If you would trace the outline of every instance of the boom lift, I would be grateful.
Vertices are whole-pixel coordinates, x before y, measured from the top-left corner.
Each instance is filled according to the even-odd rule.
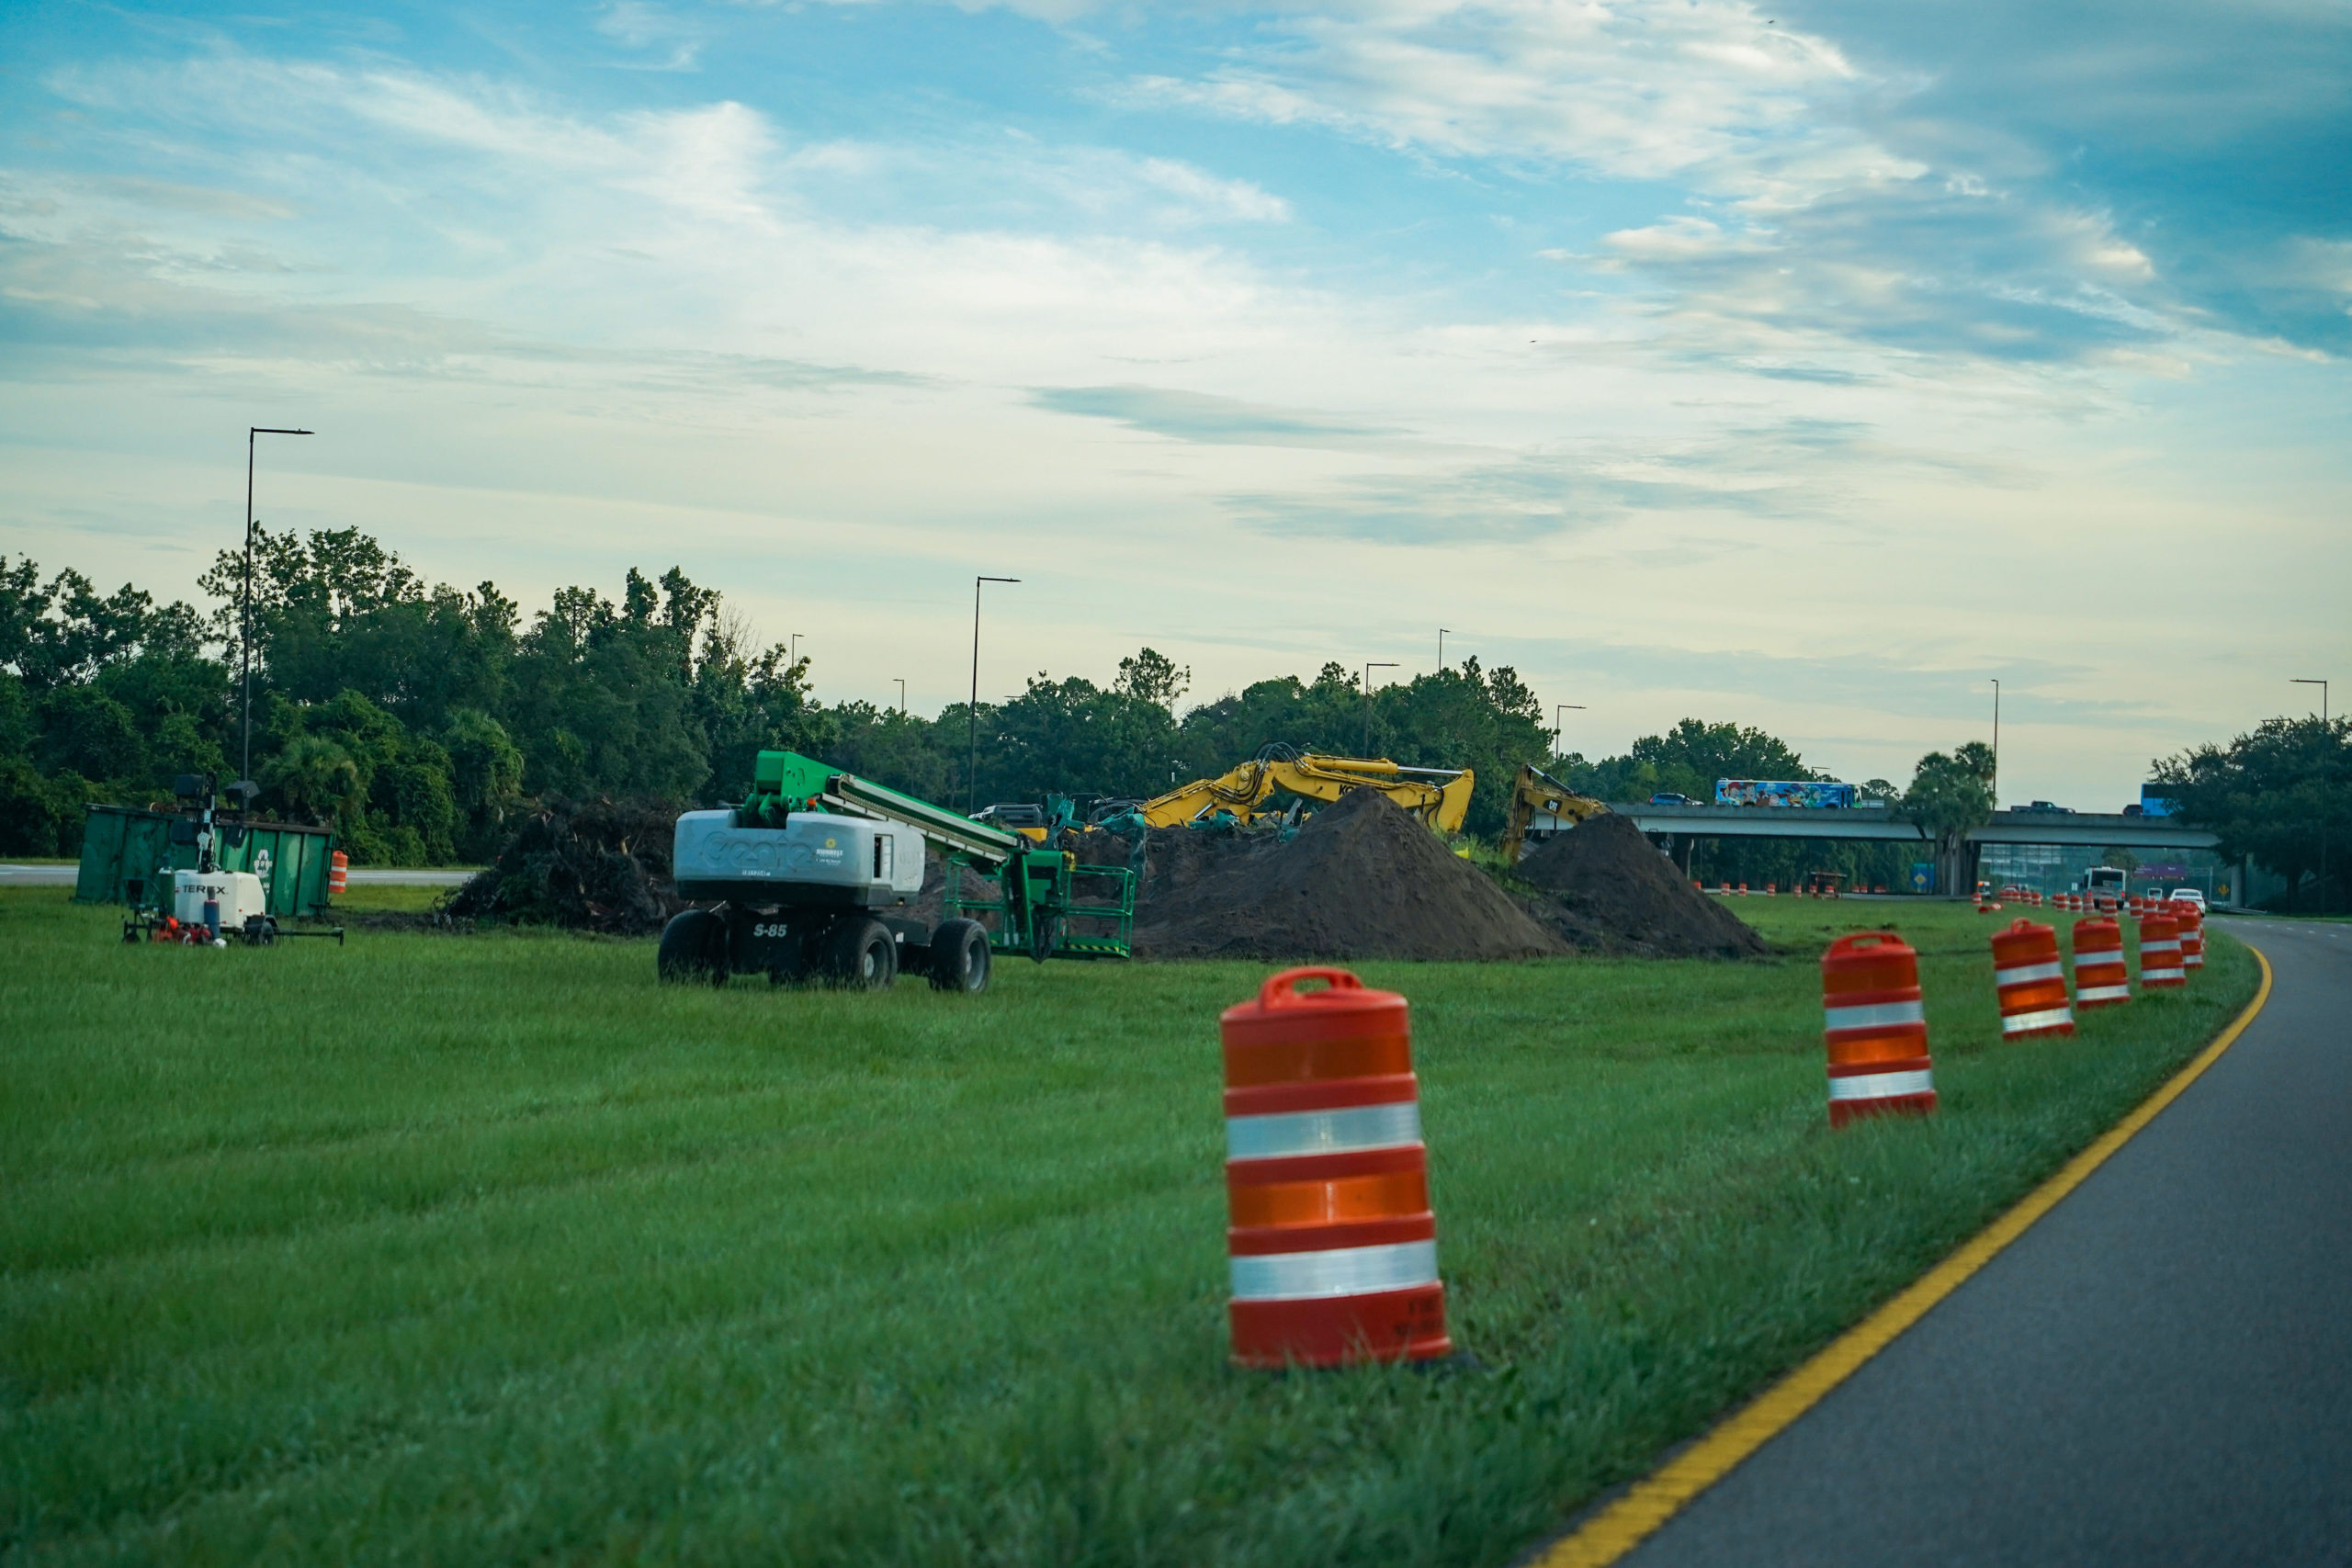
[[[1253,759],[1216,779],[1199,779],[1142,804],[1137,809],[1149,827],[1179,826],[1228,815],[1239,825],[1248,826],[1262,814],[1259,809],[1278,789],[1319,801],[1335,801],[1351,789],[1375,789],[1441,833],[1459,832],[1468,809],[1475,776],[1472,771],[1406,768],[1385,759],[1369,760],[1302,752],[1278,742],[1262,748]]]
[[[1505,831],[1499,843],[1506,865],[1517,864],[1527,833],[1539,815],[1577,824],[1607,811],[1605,804],[1576,793],[1532,764],[1524,764],[1516,775]]]
[[[790,751],[762,751],[750,795],[739,807],[683,814],[674,829],[673,875],[681,897],[713,907],[684,910],[664,928],[657,968],[662,979],[725,982],[733,972],[763,973],[779,982],[814,976],[865,990],[888,987],[901,970],[925,974],[935,989],[976,993],[987,987],[992,953],[1025,953],[1034,959],[1128,957],[1136,878],[1125,867],[1079,866],[1073,855],[1042,848],[1017,831],[971,819]],[[928,848],[936,846],[947,862],[946,918],[934,928],[903,910],[922,893]],[[961,893],[965,868],[995,886],[994,897],[968,898]],[[1080,879],[1111,886],[1110,897],[1081,898],[1076,889]],[[1112,928],[1108,934],[1070,930],[1073,919]]]

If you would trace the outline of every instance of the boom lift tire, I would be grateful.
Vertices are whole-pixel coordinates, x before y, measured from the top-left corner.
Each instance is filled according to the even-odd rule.
[[[974,994],[984,991],[989,984],[991,954],[986,928],[975,920],[958,918],[944,921],[933,933],[930,946],[929,982],[933,989]]]
[[[700,909],[688,909],[673,918],[663,929],[657,953],[657,972],[662,981],[673,983],[707,983],[724,986],[729,976],[726,922],[717,912]]]
[[[876,990],[888,989],[896,978],[898,961],[896,942],[889,929],[871,918],[852,918],[842,920],[824,939],[823,970],[836,985],[853,989]]]

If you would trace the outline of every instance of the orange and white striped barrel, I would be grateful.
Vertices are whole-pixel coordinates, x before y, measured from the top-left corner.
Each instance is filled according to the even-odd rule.
[[[2194,903],[2183,900],[2173,905],[2173,914],[2178,925],[2181,959],[2184,970],[2193,973],[2203,965],[2202,913]]]
[[[2018,919],[2007,930],[1993,934],[1991,941],[2004,1040],[2015,1040],[2050,1035],[2072,1035],[2075,1031],[2064,969],[2059,954],[2055,931],[2052,927]]]
[[[2114,919],[2097,917],[2078,920],[2074,927],[2075,1007],[2080,1010],[2129,1003],[2132,999],[2123,952],[2122,932]]]
[[[2177,923],[2169,914],[2150,914],[2141,919],[2138,924],[2141,973],[2139,977],[2143,990],[2185,987],[2187,978],[2183,966]]]
[[[330,897],[343,894],[346,889],[348,860],[345,852],[338,850],[331,853],[328,874],[327,886]]]
[[[1860,1116],[1894,1111],[1932,1112],[1937,1102],[1915,951],[1893,932],[1864,932],[1842,937],[1832,942],[1821,959],[1829,1097],[1827,1112],[1833,1129]]]
[[[1308,967],[1270,976],[1256,998],[1222,1013],[1231,1295],[1228,1308],[1234,1360],[1250,1368],[1430,1359],[1451,1355],[1410,1048],[1408,1002],[1401,995],[1368,988],[1346,970]],[[1299,991],[1307,980],[1323,980],[1323,990]]]

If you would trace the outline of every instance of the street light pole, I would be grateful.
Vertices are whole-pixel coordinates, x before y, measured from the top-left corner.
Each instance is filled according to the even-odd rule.
[[[2320,878],[2321,908],[2324,914],[2327,909],[2325,886],[2328,869],[2329,834],[2327,818],[2327,786],[2332,770],[2333,737],[2328,725],[2329,682],[2325,679],[2290,678],[2290,683],[2317,684],[2321,686],[2323,696],[2321,715],[2323,724],[2322,739],[2321,850]]]
[[[1993,677],[1992,682],[1994,688],[1993,728],[1993,777],[1991,781],[1994,808],[1998,810],[1998,792],[1999,718],[2001,681]]]
[[[1438,630],[1438,641],[1439,669],[1441,672],[1446,669],[1443,648],[1444,638],[1451,629],[1441,626]]]
[[[241,616],[241,670],[243,740],[240,782],[251,779],[251,673],[253,557],[254,530],[254,500],[256,437],[260,433],[307,436],[315,433],[307,430],[248,427],[248,490],[243,551]]]
[[[1564,733],[1564,727],[1560,716],[1565,710],[1585,711],[1585,705],[1555,704],[1555,758],[1564,754],[1561,750],[1561,739]]]
[[[899,711],[903,716],[907,711],[906,682],[905,678],[893,678],[900,688],[900,699]]]
[[[789,648],[788,658],[790,662],[797,664],[798,660],[797,651],[797,643],[804,634],[793,633],[789,635]]]
[[[1395,668],[1398,667],[1394,661],[1375,661],[1366,663],[1364,679],[1364,728],[1363,756],[1370,757],[1370,732],[1372,722],[1372,691],[1370,671],[1375,668]]]
[[[974,633],[970,695],[967,713],[968,754],[967,785],[967,815],[970,814],[976,803],[977,740],[977,698],[981,597],[982,584],[990,581],[1014,584],[1022,580],[1006,577],[975,576]]]

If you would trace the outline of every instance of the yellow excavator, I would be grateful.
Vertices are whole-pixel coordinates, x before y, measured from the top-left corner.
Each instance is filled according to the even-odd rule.
[[[1268,814],[1259,809],[1277,790],[1329,803],[1355,789],[1374,789],[1442,834],[1459,832],[1468,809],[1475,779],[1472,771],[1406,768],[1392,761],[1301,752],[1277,742],[1262,749],[1254,758],[1216,779],[1199,779],[1143,803],[1136,810],[1150,827],[1174,827],[1227,816],[1243,827]]]
[[[1523,765],[1517,775],[1500,846],[1506,866],[1516,864],[1531,825],[1539,815],[1576,824],[1608,811],[1605,804],[1573,792],[1532,764]]]

